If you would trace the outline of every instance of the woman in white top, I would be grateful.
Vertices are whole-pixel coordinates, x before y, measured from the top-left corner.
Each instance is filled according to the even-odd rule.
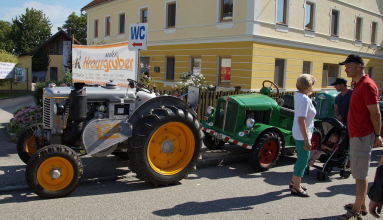
[[[293,177],[289,185],[290,190],[292,195],[295,195],[303,197],[308,197],[307,189],[301,186],[301,178],[303,177],[306,166],[310,156],[311,143],[311,139],[314,128],[314,118],[316,114],[316,111],[311,99],[308,97],[312,92],[313,88],[312,88],[316,80],[312,75],[308,74],[303,74],[297,78],[296,86],[298,90],[294,95],[294,119],[292,131],[293,137],[295,141],[296,148],[297,154],[297,160],[294,167]]]

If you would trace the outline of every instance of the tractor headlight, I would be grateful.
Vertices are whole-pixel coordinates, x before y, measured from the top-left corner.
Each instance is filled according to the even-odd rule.
[[[256,121],[252,118],[248,118],[246,121],[246,125],[248,128],[252,128],[254,126],[255,122]]]
[[[214,107],[210,106],[208,106],[207,110],[207,114],[213,114],[214,110]]]

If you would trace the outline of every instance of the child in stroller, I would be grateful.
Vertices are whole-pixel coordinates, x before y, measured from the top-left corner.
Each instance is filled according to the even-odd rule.
[[[336,120],[337,123],[332,123],[332,128],[328,130],[327,134],[325,134],[323,139],[321,133],[324,132],[315,131],[313,135],[313,140],[312,142],[316,141],[316,144],[313,143],[313,149],[311,152],[312,154],[309,161],[309,166],[307,167],[306,174],[309,174],[309,168],[310,166],[318,168],[316,176],[318,180],[325,180],[332,171],[334,167],[340,168],[340,176],[343,178],[348,178],[351,173],[347,167],[347,165],[349,154],[349,143],[348,139],[347,128],[341,124],[337,124],[341,122]],[[314,164],[316,160],[318,160],[323,163],[323,166],[321,167]]]

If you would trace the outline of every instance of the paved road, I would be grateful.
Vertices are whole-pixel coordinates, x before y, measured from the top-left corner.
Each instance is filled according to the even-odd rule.
[[[70,196],[64,198],[47,200],[41,199],[25,187],[24,174],[24,165],[17,157],[14,144],[7,142],[4,136],[0,136],[0,219],[160,219],[164,218],[181,219],[334,219],[345,211],[342,208],[343,204],[353,201],[354,188],[353,179],[340,179],[337,173],[331,176],[329,181],[317,182],[314,171],[303,179],[307,185],[312,196],[308,198],[291,197],[287,188],[295,157],[282,158],[277,167],[262,173],[254,173],[247,163],[237,163],[244,159],[243,152],[234,150],[228,145],[229,151],[204,151],[202,161],[223,161],[223,164],[198,169],[178,185],[167,187],[154,188],[147,184],[138,180],[126,167],[126,161],[119,160],[112,156],[104,158],[84,158],[85,168],[84,180]],[[17,106],[13,101],[5,105],[0,100],[0,118],[2,123],[7,121],[3,116],[8,114]],[[383,154],[383,149],[378,149],[373,152],[373,159],[371,165],[369,180],[371,182],[376,169],[378,156]],[[27,103],[27,100],[21,99],[20,103]],[[370,215],[367,219],[372,219]]]

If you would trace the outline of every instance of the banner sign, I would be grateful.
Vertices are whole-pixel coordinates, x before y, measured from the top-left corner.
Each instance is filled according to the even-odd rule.
[[[14,63],[0,62],[0,79],[13,78],[14,74],[13,70],[16,64]]]
[[[131,51],[128,47],[128,43],[117,43],[119,44],[101,45],[72,45],[72,74],[73,82],[83,82],[89,84],[98,84],[103,85],[111,80],[120,86],[128,87],[127,78],[135,80],[137,79],[137,58],[138,54],[137,51]]]

